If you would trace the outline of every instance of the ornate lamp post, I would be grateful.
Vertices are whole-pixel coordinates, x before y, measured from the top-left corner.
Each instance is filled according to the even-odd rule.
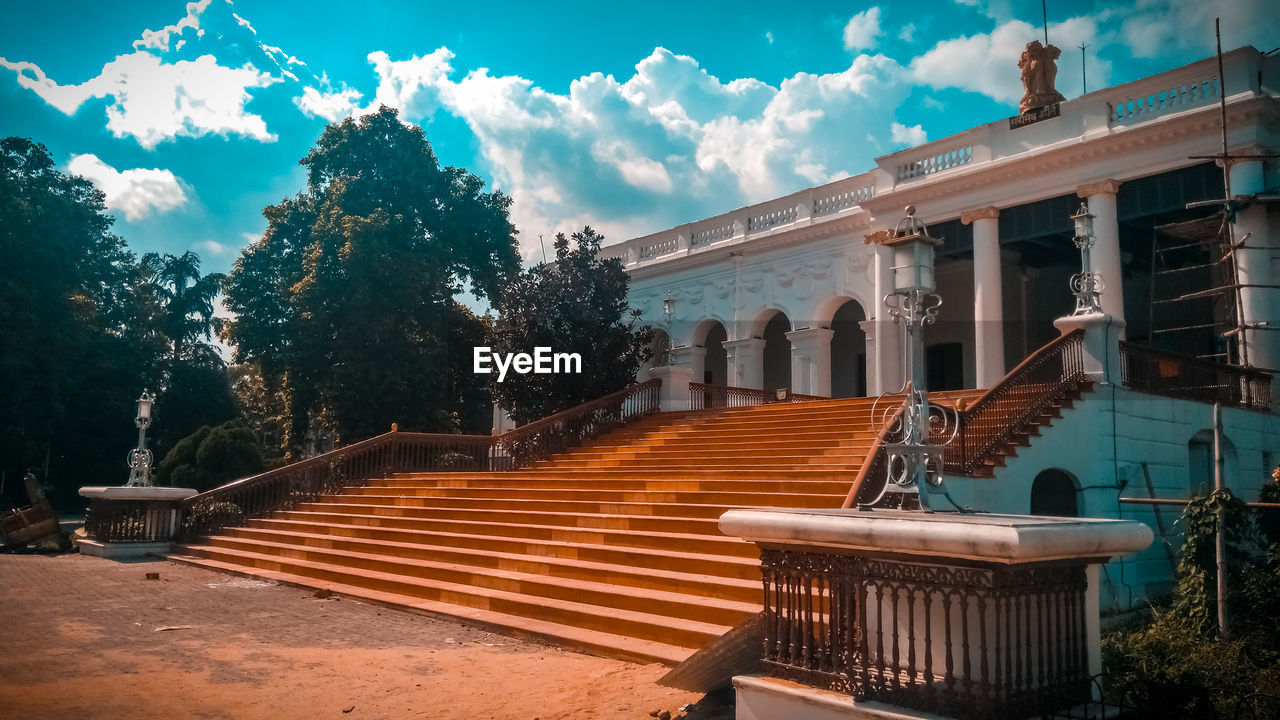
[[[151,422],[151,411],[154,399],[145,389],[137,401],[137,416],[134,422],[139,429],[138,446],[128,454],[128,462],[130,473],[126,487],[146,487],[152,485],[150,473],[153,458],[151,452],[146,447],[145,433]]]
[[[673,345],[671,330],[671,324],[676,305],[676,300],[673,296],[670,290],[667,290],[663,303],[664,325],[664,330],[666,334],[666,340],[665,347],[661,349],[662,356],[660,365],[669,367],[671,358],[671,349]]]
[[[1077,214],[1071,216],[1075,226],[1073,241],[1081,253],[1081,272],[1073,275],[1070,280],[1070,288],[1076,299],[1075,315],[1101,313],[1100,296],[1105,286],[1101,275],[1091,272],[1090,250],[1096,242],[1093,233],[1093,220],[1095,216],[1090,213],[1087,203],[1082,202]]]
[[[894,291],[883,298],[891,317],[905,328],[904,376],[906,380],[902,389],[907,395],[902,411],[893,425],[884,445],[888,458],[885,488],[872,504],[891,492],[917,495],[922,509],[931,511],[928,495],[931,488],[940,487],[945,443],[930,443],[930,434],[954,435],[956,431],[955,412],[930,403],[928,398],[923,330],[935,321],[943,299],[935,292],[934,250],[943,240],[929,235],[926,227],[916,219],[914,206],[906,206],[904,217],[882,243],[894,251],[892,270]]]

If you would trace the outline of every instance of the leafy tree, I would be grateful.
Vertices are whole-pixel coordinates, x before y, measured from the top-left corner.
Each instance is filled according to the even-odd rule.
[[[159,464],[156,477],[158,484],[192,488],[202,491],[260,472],[264,466],[261,449],[252,430],[240,421],[230,421],[215,427],[203,426],[178,442]]]
[[[4,402],[0,402],[0,468],[17,478],[24,469],[48,463],[58,502],[75,501],[74,488],[84,484],[125,478],[124,453],[133,443],[134,400],[144,387],[155,387],[160,375],[158,344],[149,328],[150,308],[142,290],[146,283],[122,239],[110,232],[114,219],[105,212],[104,196],[85,179],[58,172],[46,147],[30,140],[10,137],[0,140],[0,328],[4,328],[4,342],[0,344],[0,378],[4,378]],[[103,476],[116,469],[120,476]]]
[[[582,362],[582,374],[508,374],[503,382],[497,382],[497,374],[491,375],[493,395],[518,423],[528,422],[618,390],[633,382],[640,365],[649,358],[653,331],[647,326],[639,326],[639,317],[628,310],[627,295],[629,278],[617,258],[601,260],[596,257],[604,239],[589,227],[572,234],[573,248],[564,233],[557,234],[554,245],[556,256],[555,264],[538,263],[520,274],[500,297],[493,353],[533,353],[536,347],[549,347],[554,352],[580,354]]]
[[[202,339],[208,340],[220,329],[221,323],[214,315],[214,302],[225,276],[219,273],[200,274],[200,258],[195,252],[187,251],[181,257],[168,254],[148,253],[142,257],[141,266],[150,278],[158,296],[161,330],[172,346],[172,356],[175,362],[182,358],[186,349]]]
[[[485,193],[480,179],[460,168],[441,167],[421,129],[401,123],[395,110],[383,107],[379,112],[330,125],[301,164],[307,168],[307,187],[302,193],[263,210],[269,225],[262,239],[245,250],[226,283],[227,306],[238,315],[225,334],[236,346],[236,360],[258,366],[267,392],[282,392],[287,416],[285,444],[292,451],[299,447],[309,422],[320,416],[331,417],[341,438],[356,438],[386,431],[393,421],[408,429],[453,430],[469,412],[459,401],[473,401],[476,395],[457,386],[467,380],[449,372],[451,349],[475,335],[475,320],[452,300],[464,282],[480,296],[494,297],[501,282],[518,268],[513,229],[508,220],[509,198],[498,192]]]

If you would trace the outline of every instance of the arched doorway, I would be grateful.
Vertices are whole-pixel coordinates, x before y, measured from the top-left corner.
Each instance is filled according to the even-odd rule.
[[[717,321],[713,321],[707,330],[703,343],[705,350],[703,376],[693,380],[715,385],[727,385],[728,380],[727,365],[727,354],[723,344],[727,339],[727,332],[723,325]]]
[[[766,322],[762,336],[765,342],[763,350],[763,389],[769,391],[780,388],[791,388],[791,344],[785,334],[791,330],[791,323],[784,312],[778,311]]]
[[[1076,517],[1079,513],[1076,480],[1068,473],[1060,469],[1052,468],[1043,471],[1036,476],[1032,485],[1030,501],[1030,515]]]
[[[830,348],[831,356],[831,397],[836,398],[859,397],[866,396],[866,336],[860,324],[866,317],[858,301],[848,300],[837,309],[831,321],[830,327],[833,332]]]

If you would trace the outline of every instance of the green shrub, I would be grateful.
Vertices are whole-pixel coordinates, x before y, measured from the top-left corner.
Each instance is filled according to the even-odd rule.
[[[187,487],[202,491],[214,488],[234,480],[261,472],[263,468],[262,451],[253,432],[239,421],[232,421],[212,428],[204,426],[177,443],[159,464],[156,483],[177,487]]]

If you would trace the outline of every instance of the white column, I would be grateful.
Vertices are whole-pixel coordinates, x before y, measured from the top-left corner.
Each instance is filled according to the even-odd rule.
[[[864,386],[868,396],[875,396],[882,392],[880,386],[875,363],[877,342],[876,338],[877,324],[876,320],[865,320],[858,323],[865,336],[865,371]]]
[[[691,406],[690,389],[689,385],[692,379],[692,373],[688,367],[670,365],[653,368],[650,372],[651,379],[660,379],[662,383],[659,393],[659,409],[663,412],[689,410]]]
[[[973,225],[973,253],[976,380],[977,388],[988,388],[996,384],[1005,374],[1003,309],[1001,263],[998,233],[999,208],[990,206],[961,214],[961,223]]]
[[[722,344],[726,351],[728,374],[728,385],[736,387],[763,389],[763,356],[765,341],[758,337],[727,341]]]
[[[688,368],[692,374],[692,382],[701,383],[705,376],[705,360],[706,348],[699,346],[684,346],[675,348],[670,351],[671,365]]]
[[[901,386],[903,381],[902,357],[903,329],[891,319],[883,298],[893,290],[892,269],[893,251],[881,245],[875,245],[875,282],[874,319],[876,323],[875,338],[876,336],[874,362],[877,385],[870,393],[874,394],[897,391]],[[867,363],[872,364],[873,359],[869,357]]]
[[[1239,247],[1235,253],[1240,284],[1240,318],[1245,327],[1253,324],[1270,322],[1273,328],[1277,327],[1274,313],[1274,291],[1264,287],[1248,287],[1252,285],[1269,285],[1272,281],[1270,247],[1273,243],[1271,238],[1266,204],[1254,203],[1237,213],[1234,229],[1234,240]],[[1250,364],[1264,368],[1278,368],[1280,364],[1276,349],[1280,329],[1246,329],[1242,336]],[[1257,160],[1233,163],[1230,172],[1231,193],[1235,196],[1255,194],[1266,190],[1262,162]]]
[[[1095,243],[1091,251],[1092,272],[1100,274],[1105,285],[1100,299],[1103,312],[1122,322],[1124,321],[1123,280],[1116,198],[1120,182],[1110,179],[1078,187],[1077,195],[1086,200],[1090,211],[1095,217],[1093,222]]]
[[[785,333],[791,344],[792,382],[794,392],[829,397],[831,396],[831,341],[835,331],[825,328],[808,328]]]

